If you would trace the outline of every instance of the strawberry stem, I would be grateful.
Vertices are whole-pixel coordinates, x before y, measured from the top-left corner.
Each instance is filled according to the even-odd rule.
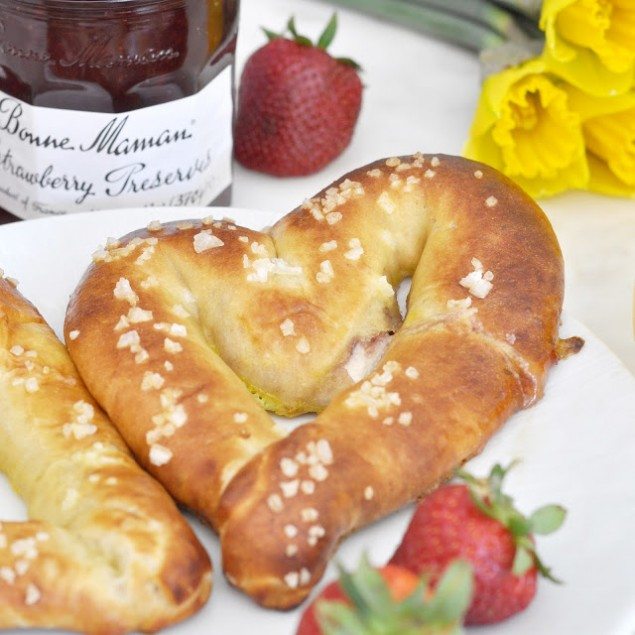
[[[349,603],[334,601],[317,600],[316,615],[323,635],[418,635],[444,632],[448,635],[460,635],[463,618],[471,602],[473,591],[473,576],[471,566],[465,561],[455,560],[446,570],[430,598],[428,579],[424,576],[410,595],[401,601],[393,599],[389,586],[378,570],[373,567],[364,555],[357,570],[351,573],[339,566],[341,588],[348,598]]]
[[[277,33],[264,27],[261,27],[265,35],[270,42],[276,39],[281,39],[286,37],[286,32],[290,33],[293,41],[302,46],[311,47],[316,47],[326,51],[333,41],[337,32],[338,24],[337,12],[333,14],[319,38],[317,44],[314,44],[311,39],[298,33],[294,16],[290,17],[283,32]],[[338,57],[334,60],[344,65],[352,67],[357,71],[363,70],[360,65],[349,57]]]
[[[558,505],[547,505],[540,508],[527,517],[515,508],[513,498],[504,493],[502,489],[504,479],[511,469],[517,465],[518,461],[514,461],[506,467],[496,463],[486,478],[478,478],[462,470],[457,470],[456,476],[467,484],[473,503],[483,514],[499,522],[506,527],[514,539],[516,550],[512,568],[514,575],[520,576],[527,572],[532,566],[536,566],[540,574],[553,581],[560,583],[538,557],[532,537],[533,533],[543,535],[550,534],[560,528],[566,518],[566,510]]]
[[[313,42],[309,38],[298,33],[295,24],[295,19],[292,15],[287,24],[287,29],[292,35],[295,42],[303,46],[313,46]]]

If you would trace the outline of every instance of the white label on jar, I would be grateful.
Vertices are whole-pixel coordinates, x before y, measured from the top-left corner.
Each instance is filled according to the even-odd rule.
[[[117,114],[84,112],[32,106],[0,91],[0,206],[22,218],[37,218],[78,212],[127,207],[207,205],[231,184],[232,120],[231,69],[227,68],[196,95],[159,105]]]

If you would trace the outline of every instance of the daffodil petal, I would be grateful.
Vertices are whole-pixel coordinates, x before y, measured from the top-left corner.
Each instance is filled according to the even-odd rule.
[[[573,60],[576,55],[576,51],[574,47],[566,43],[559,35],[556,29],[556,24],[558,16],[561,12],[574,3],[577,0],[544,0],[541,13],[539,25],[546,35],[546,46],[549,52],[554,59],[560,62],[567,62]]]
[[[547,49],[542,55],[546,69],[584,91],[597,96],[614,96],[628,91],[634,83],[635,77],[635,66],[622,73],[615,73],[608,71],[591,51],[581,49],[577,51],[575,61],[565,62],[561,61],[548,53]]]
[[[483,87],[470,137],[463,152],[470,158],[488,163],[516,181],[534,197],[550,196],[568,189],[586,187],[589,177],[579,116],[569,108],[567,92],[561,89],[559,80],[553,80],[547,75],[530,71],[544,68],[542,61],[538,59],[526,64],[505,70],[487,80]]]
[[[583,122],[588,119],[604,115],[620,112],[635,107],[635,90],[622,94],[610,97],[598,97],[589,94],[572,86],[564,85],[561,87],[567,92],[571,109],[578,113]]]
[[[546,41],[543,55],[551,71],[567,81],[592,94],[608,96],[628,91],[634,82],[635,55],[635,3],[627,0],[544,0],[540,23],[540,27],[545,31]]]
[[[606,195],[635,198],[635,187],[628,185],[616,177],[614,173],[609,168],[606,163],[594,155],[589,153],[587,158],[590,171],[588,190]]]

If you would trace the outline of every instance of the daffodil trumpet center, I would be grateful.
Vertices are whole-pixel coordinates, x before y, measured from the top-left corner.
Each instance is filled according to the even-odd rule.
[[[612,72],[625,72],[635,60],[635,3],[628,0],[576,0],[561,11],[557,17],[556,29],[562,38],[572,44],[593,51]]]
[[[494,125],[492,133],[494,141],[500,147],[505,168],[504,173],[529,179],[541,178],[550,179],[556,178],[561,170],[567,168],[575,157],[579,146],[579,140],[576,133],[579,125],[579,116],[568,109],[568,96],[545,76],[534,74],[526,77],[514,85],[510,90],[502,106],[499,119]]]

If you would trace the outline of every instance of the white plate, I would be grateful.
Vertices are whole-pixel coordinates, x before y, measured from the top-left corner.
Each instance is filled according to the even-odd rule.
[[[635,477],[635,379],[595,336],[570,317],[563,322],[562,335],[580,334],[587,342],[582,352],[552,370],[545,398],[536,406],[513,417],[470,465],[475,470],[485,472],[494,462],[521,458],[523,463],[510,474],[509,487],[524,510],[529,511],[546,502],[562,502],[570,512],[562,531],[538,541],[543,558],[566,583],[561,587],[542,580],[536,601],[522,614],[499,626],[476,629],[477,635],[533,635],[537,633],[565,635],[632,635],[635,631]],[[154,209],[94,213],[26,222],[0,227],[0,264],[9,276],[19,278],[21,291],[36,304],[59,334],[67,300],[97,246],[109,236],[119,236],[156,218],[166,220],[206,216],[211,210]],[[218,542],[209,530],[192,521],[196,531],[211,554],[216,568],[215,587],[211,600],[198,615],[168,632],[180,635],[210,633],[243,635],[257,627],[259,635],[293,635],[301,609],[284,613],[263,610],[226,585],[221,572]],[[398,543],[412,512],[406,509],[354,535],[344,543],[337,557],[348,566],[354,566],[365,549],[375,563],[385,563]],[[0,483],[0,518],[15,520],[24,519],[24,507],[5,483]],[[229,215],[242,225],[258,228],[271,222],[271,215],[245,210],[212,210],[215,216]],[[332,569],[325,578],[334,577]]]

